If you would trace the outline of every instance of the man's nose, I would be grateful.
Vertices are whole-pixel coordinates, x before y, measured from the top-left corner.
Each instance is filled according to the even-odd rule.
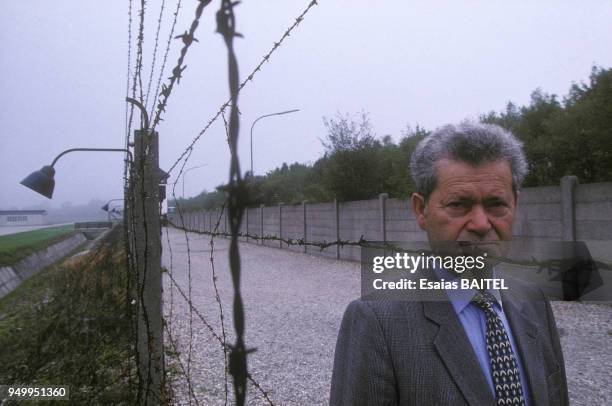
[[[492,226],[489,220],[487,213],[481,205],[474,205],[469,215],[470,217],[466,227],[467,230],[476,234],[483,236],[487,234],[491,230]]]

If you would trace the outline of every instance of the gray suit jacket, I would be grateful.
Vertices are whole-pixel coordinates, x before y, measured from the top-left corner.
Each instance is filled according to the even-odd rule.
[[[495,405],[495,401],[467,336],[450,302],[424,302],[355,300],[349,305],[343,318],[336,346],[331,391],[330,406],[382,405],[471,405],[476,406]],[[510,284],[510,289],[502,292],[503,306],[516,342],[530,387],[532,405],[569,405],[564,363],[557,330],[549,302],[540,290],[524,286],[518,288]]]

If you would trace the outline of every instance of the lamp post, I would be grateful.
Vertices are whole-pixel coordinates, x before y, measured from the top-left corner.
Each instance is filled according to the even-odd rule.
[[[267,117],[282,115],[300,111],[298,110],[300,109],[292,109],[294,110],[290,110],[274,113],[263,115],[255,119],[252,124],[250,131],[250,155],[251,173],[251,177],[255,176],[254,175],[253,168],[253,129],[256,123],[260,120]]]
[[[23,185],[48,198],[51,199],[53,195],[55,183],[54,177],[55,173],[54,164],[64,155],[68,153],[77,151],[96,152],[126,152],[129,156],[132,162],[132,153],[127,149],[94,148],[72,148],[64,151],[57,155],[50,165],[43,166],[40,170],[33,172],[20,182]]]
[[[125,152],[129,157],[131,171],[129,185],[125,191],[124,226],[127,262],[129,268],[130,285],[139,287],[137,293],[133,288],[128,297],[134,297],[137,315],[137,337],[136,348],[138,363],[139,395],[140,403],[148,405],[158,404],[162,398],[165,378],[164,363],[162,301],[160,205],[159,197],[165,186],[169,174],[159,169],[158,133],[149,129],[149,120],[144,106],[137,100],[125,98],[141,110],[141,129],[134,131],[134,160],[131,152],[127,149],[93,148],[75,148],[64,151],[57,156],[50,165],[32,173],[20,183],[50,199],[52,198],[55,184],[55,164],[64,154],[79,151]]]
[[[204,164],[192,167],[191,167],[187,169],[183,172],[182,179],[182,198],[185,199],[185,177],[187,173],[188,172],[195,169],[204,167],[208,165],[209,164]]]
[[[107,212],[109,223],[111,220],[111,214],[110,203],[116,201],[124,201],[124,198],[119,198],[121,199],[112,199],[108,201],[105,205],[101,207],[102,210]],[[113,208],[113,212],[115,212],[114,210]]]

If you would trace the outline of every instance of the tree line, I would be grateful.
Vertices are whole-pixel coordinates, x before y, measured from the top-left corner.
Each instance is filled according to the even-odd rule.
[[[322,118],[326,132],[321,140],[325,154],[312,164],[286,163],[262,176],[252,176],[247,172],[246,181],[250,197],[249,205],[274,205],[279,203],[292,204],[307,200],[311,202],[364,200],[374,198],[380,193],[388,193],[390,197],[407,198],[414,190],[409,167],[409,159],[416,146],[430,131],[417,125],[416,128],[406,127],[397,144],[389,134],[378,138],[366,111],[356,115],[339,113],[333,118]],[[525,187],[556,185],[564,175],[576,175],[581,183],[612,181],[612,69],[593,67],[587,83],[572,83],[567,95],[561,98],[538,89],[532,92],[529,105],[520,107],[509,101],[504,111],[486,113],[479,118],[481,122],[498,124],[514,133],[523,143],[529,166],[529,172],[524,183]],[[194,198],[169,202],[169,206],[179,205],[186,210],[221,207],[225,199],[225,186],[221,185],[211,192],[204,191]]]

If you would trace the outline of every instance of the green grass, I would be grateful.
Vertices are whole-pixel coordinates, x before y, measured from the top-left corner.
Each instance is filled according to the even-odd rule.
[[[8,235],[0,236],[0,266],[8,266],[12,265],[35,252],[43,249],[72,235],[75,231],[73,225],[66,225],[64,226],[52,227],[24,232]]]
[[[127,298],[127,272],[120,228],[115,228],[104,240],[98,250],[69,260],[59,265],[50,267],[25,281],[12,292],[0,300],[0,380],[1,384],[26,383],[33,385],[68,385],[70,389],[70,404],[135,404],[135,362],[131,345],[134,340],[130,307]]]

